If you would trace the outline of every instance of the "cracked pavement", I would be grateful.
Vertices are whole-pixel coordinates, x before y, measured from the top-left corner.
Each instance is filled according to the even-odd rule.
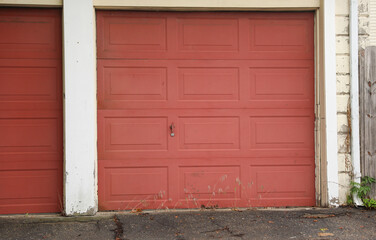
[[[291,209],[257,210],[187,210],[151,211],[134,213],[116,212],[101,213],[91,217],[63,217],[55,215],[0,216],[0,239],[18,239],[22,240],[29,239],[100,239],[123,240],[130,239],[224,239],[362,239],[376,239],[376,211],[368,211],[359,209],[343,208],[335,209]]]

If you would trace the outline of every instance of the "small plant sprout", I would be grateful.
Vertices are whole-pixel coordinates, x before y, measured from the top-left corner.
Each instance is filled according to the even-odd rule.
[[[371,190],[371,185],[376,182],[374,178],[367,176],[361,178],[361,183],[356,183],[358,182],[351,181],[350,186],[351,184],[350,193],[347,197],[347,204],[351,206],[354,206],[354,196],[357,195],[363,202],[364,206],[368,209],[376,209],[376,200],[371,198],[369,194]]]

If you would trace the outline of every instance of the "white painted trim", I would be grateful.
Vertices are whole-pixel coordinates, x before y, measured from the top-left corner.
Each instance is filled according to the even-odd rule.
[[[63,0],[0,0],[0,5],[13,6],[26,6],[41,7],[45,7],[62,6],[63,2]]]
[[[300,8],[309,8],[314,9],[320,7],[320,0],[250,0],[245,1],[243,0],[214,0],[173,0],[175,1],[167,0],[97,0],[93,0],[93,3],[96,8],[111,8],[115,9],[124,8],[130,8],[134,7],[141,8],[181,8],[185,9],[194,8],[212,8],[212,10],[220,8],[229,9],[241,9],[246,10],[250,8],[259,9],[266,8],[264,9],[271,8],[280,9],[287,8],[291,9]]]
[[[63,13],[63,19],[64,37],[63,41],[64,47],[64,117],[65,138],[64,140],[65,156],[64,183],[64,206],[66,215],[91,215],[96,213],[97,209],[97,148],[96,144],[97,136],[97,118],[96,114],[97,110],[96,99],[96,56],[95,51],[96,47],[95,34],[95,12],[92,4],[92,0],[64,0]]]
[[[360,161],[360,142],[359,119],[359,88],[358,65],[358,5],[357,0],[350,0],[350,13],[349,24],[350,46],[350,92],[351,114],[351,152],[354,180],[355,182],[360,183],[361,174]],[[363,205],[361,200],[356,196],[354,200],[356,205]]]
[[[339,206],[338,165],[337,132],[337,118],[336,95],[336,50],[335,27],[335,0],[323,0],[324,24],[324,63],[321,63],[324,69],[325,85],[325,110],[326,138],[327,170],[328,196],[329,206]]]

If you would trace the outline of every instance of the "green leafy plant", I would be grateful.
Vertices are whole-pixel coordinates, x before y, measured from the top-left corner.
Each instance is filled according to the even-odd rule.
[[[361,182],[359,183],[352,181],[351,180],[350,186],[351,184],[350,193],[347,197],[347,204],[351,206],[355,205],[354,204],[354,196],[357,195],[363,202],[365,207],[369,209],[376,209],[376,200],[369,197],[369,194],[371,190],[371,185],[376,182],[374,178],[367,176],[361,178]]]
[[[376,200],[374,199],[364,198],[366,199],[363,199],[364,206],[368,209],[376,209]]]

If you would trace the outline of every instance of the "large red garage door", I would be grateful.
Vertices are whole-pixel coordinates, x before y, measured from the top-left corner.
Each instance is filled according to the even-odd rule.
[[[19,9],[1,8],[0,13],[0,214],[18,213],[57,212],[61,211],[62,185],[62,115],[61,46],[61,15],[60,10],[43,9]]]
[[[98,69],[98,135],[99,169],[99,206],[101,210],[148,208],[236,207],[275,206],[315,206],[314,173],[314,59],[313,13],[196,13],[126,12],[98,11],[97,16]]]

